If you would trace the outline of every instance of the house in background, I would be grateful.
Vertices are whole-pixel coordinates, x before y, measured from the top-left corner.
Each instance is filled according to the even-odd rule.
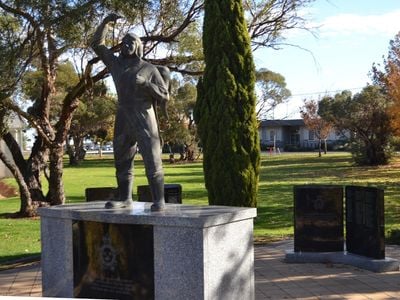
[[[11,117],[9,124],[8,123],[9,128],[9,132],[13,135],[15,139],[20,146],[21,148],[23,145],[23,140],[24,136],[23,135],[23,131],[26,127],[19,117],[13,117],[12,119]],[[4,164],[0,159],[0,179],[3,178],[8,177],[12,177],[12,175],[8,168],[4,165]],[[8,149],[3,140],[0,140],[0,150],[5,153],[7,157],[11,157],[11,155]]]
[[[275,147],[281,150],[299,150],[316,149],[318,146],[318,140],[314,131],[308,129],[302,119],[295,119],[291,120],[266,120],[260,121],[259,128],[260,143],[263,150],[269,149]],[[333,128],[327,139],[327,144],[332,146],[342,144],[347,141],[348,137],[342,134],[337,133]]]

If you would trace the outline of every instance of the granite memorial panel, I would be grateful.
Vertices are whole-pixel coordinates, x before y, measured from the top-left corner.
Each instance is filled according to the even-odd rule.
[[[110,201],[118,199],[119,197],[118,189],[114,187],[98,187],[94,188],[86,188],[85,191],[85,195],[86,201]]]
[[[74,297],[83,298],[114,299],[154,299],[154,261],[153,238],[153,227],[149,225],[112,224],[88,221],[74,221],[73,226],[73,247],[74,287]]]
[[[371,187],[347,186],[345,191],[346,197],[346,248],[348,252],[376,259],[385,259],[384,229],[384,192],[382,189]]]
[[[179,184],[164,184],[164,192],[165,202],[168,203],[182,204],[182,186]],[[152,202],[152,197],[150,189],[151,188],[147,185],[142,185],[137,187],[137,189],[138,201],[143,202]]]
[[[294,247],[294,252],[326,252],[343,251],[344,238],[343,229],[343,188],[340,186],[316,185],[303,185],[294,187],[294,222],[295,226]]]

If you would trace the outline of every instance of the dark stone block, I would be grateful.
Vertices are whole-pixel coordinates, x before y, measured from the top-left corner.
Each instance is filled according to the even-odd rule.
[[[370,187],[348,186],[346,188],[346,247],[348,252],[376,259],[385,259],[384,227],[384,192],[382,189]]]
[[[294,232],[294,252],[326,252],[343,251],[344,246],[343,221],[343,188],[338,186],[310,185],[294,186],[294,221],[295,225]]]
[[[165,202],[168,203],[173,203],[182,204],[182,188],[180,184],[165,184],[164,187],[164,192]],[[152,197],[150,189],[151,188],[147,185],[142,185],[137,187],[138,201],[143,202],[152,202]]]
[[[153,238],[153,227],[149,225],[111,224],[88,221],[78,221],[73,224],[73,255],[74,277],[74,297],[81,298],[116,299],[126,300],[131,299],[154,299],[154,261]]]
[[[85,195],[86,201],[109,201],[118,200],[119,196],[118,189],[113,187],[101,187],[97,188],[86,188],[85,191]]]

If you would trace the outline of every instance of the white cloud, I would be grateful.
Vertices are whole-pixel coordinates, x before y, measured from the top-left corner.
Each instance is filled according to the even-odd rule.
[[[346,14],[340,14],[333,16],[327,18],[317,25],[320,28],[319,31],[322,36],[329,36],[361,34],[366,35],[383,35],[393,37],[400,29],[400,10],[396,10],[382,15],[368,15]]]

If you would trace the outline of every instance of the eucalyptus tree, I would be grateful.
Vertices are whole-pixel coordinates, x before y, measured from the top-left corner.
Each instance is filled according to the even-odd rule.
[[[362,165],[378,165],[387,164],[391,155],[390,146],[390,139],[393,134],[393,130],[390,124],[390,118],[388,111],[391,101],[390,99],[380,86],[368,85],[360,92],[352,96],[349,91],[344,91],[335,95],[334,97],[324,97],[319,103],[319,107],[318,114],[325,120],[334,125],[336,129],[349,132],[351,135],[351,152],[356,163]]]
[[[267,69],[261,69],[256,72],[256,87],[258,87],[259,93],[257,98],[257,102],[256,111],[257,119],[265,119],[269,117],[273,113],[276,106],[282,103],[286,100],[291,96],[290,90],[286,88],[286,84],[285,79],[281,74],[271,71]]]

